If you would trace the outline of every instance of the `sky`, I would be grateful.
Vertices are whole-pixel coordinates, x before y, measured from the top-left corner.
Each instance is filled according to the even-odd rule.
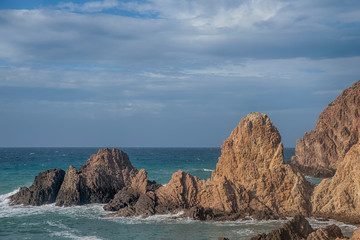
[[[285,147],[295,147],[296,142],[304,133],[314,129],[319,113],[345,89],[360,79],[360,1],[356,0],[180,0],[156,0],[126,1],[114,0],[94,1],[0,0],[0,147],[84,147],[219,147],[244,116],[251,112],[262,112],[267,114],[280,132]]]

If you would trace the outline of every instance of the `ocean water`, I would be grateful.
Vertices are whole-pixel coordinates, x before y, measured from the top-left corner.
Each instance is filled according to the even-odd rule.
[[[158,215],[147,218],[103,218],[102,216],[108,213],[102,209],[103,205],[99,204],[71,207],[57,207],[52,204],[38,207],[26,206],[10,206],[8,197],[15,193],[21,186],[30,186],[38,173],[47,169],[56,168],[67,169],[70,164],[76,167],[83,165],[90,156],[98,151],[98,148],[0,148],[0,239],[111,239],[216,239],[220,236],[225,236],[231,239],[248,239],[257,233],[268,232],[273,229],[280,227],[287,220],[275,221],[257,221],[252,219],[227,222],[204,222],[187,219],[178,219],[174,216],[168,215]],[[170,180],[173,173],[180,169],[203,179],[210,178],[212,170],[216,169],[216,164],[220,155],[220,148],[121,148],[128,154],[133,165],[139,169],[143,168],[147,170],[149,179],[165,185]],[[333,221],[319,221],[315,219],[309,219],[314,228],[322,227],[335,223],[339,225],[348,237],[357,227]],[[284,149],[285,161],[289,160],[294,153],[294,149]],[[319,179],[308,179],[319,183]]]

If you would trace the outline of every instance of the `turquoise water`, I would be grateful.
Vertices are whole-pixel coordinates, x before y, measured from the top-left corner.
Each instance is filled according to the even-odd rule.
[[[225,222],[203,222],[186,219],[178,219],[170,215],[153,216],[145,219],[139,218],[114,218],[108,219],[101,217],[107,213],[100,204],[65,208],[52,205],[46,205],[38,207],[14,206],[9,206],[8,196],[12,195],[20,186],[30,186],[37,174],[45,169],[58,168],[67,169],[70,164],[76,167],[83,165],[90,156],[98,151],[98,148],[0,148],[0,239],[215,239],[219,236],[224,236],[234,239],[248,239],[257,233],[266,232],[279,227],[285,221],[257,221],[250,219],[245,221]],[[172,174],[180,169],[203,179],[210,177],[211,171],[215,169],[220,153],[220,148],[122,148],[128,154],[133,165],[138,169],[145,168],[150,179],[165,185],[170,179]],[[344,232],[349,235],[357,228],[353,226],[340,223]],[[314,227],[321,227],[335,222],[333,221],[323,222],[310,219]],[[285,149],[284,153],[286,162],[293,154],[295,149]]]

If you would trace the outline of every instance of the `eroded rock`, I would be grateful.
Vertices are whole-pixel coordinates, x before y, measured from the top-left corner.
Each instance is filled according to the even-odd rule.
[[[360,80],[349,88],[344,90],[334,101],[330,103],[320,115],[314,130],[304,134],[302,139],[297,140],[296,144],[295,155],[291,160],[291,164],[301,170],[304,174],[315,177],[330,177],[334,175],[339,163],[343,160],[346,154],[354,144],[359,143],[360,127]]]
[[[338,166],[335,176],[331,179],[324,179],[315,189],[312,197],[313,213],[316,216],[331,218],[346,222],[358,224],[360,223],[360,150],[360,144],[355,144],[346,155],[343,161]]]
[[[117,149],[107,149],[100,149],[97,154],[92,155],[85,165],[82,165],[78,171],[72,165],[68,169],[56,200],[56,205],[65,206],[78,205],[92,203],[107,203],[112,199],[119,190],[126,186],[130,186],[133,180],[136,176],[138,172],[137,169],[132,166],[126,153]]]
[[[246,116],[234,130],[222,146],[222,154],[210,180],[201,180],[180,170],[172,175],[171,180],[166,186],[162,186],[155,190],[145,190],[144,186],[148,179],[143,176],[131,185],[132,189],[125,191],[136,192],[135,203],[131,197],[125,205],[120,199],[110,202],[108,209],[114,209],[113,205],[124,206],[118,210],[119,215],[143,214],[144,208],[139,212],[135,206],[142,196],[147,202],[141,206],[148,206],[149,210],[146,214],[154,212],[160,214],[177,212],[185,209],[185,216],[192,216],[197,219],[203,219],[232,220],[252,215],[259,219],[275,219],[280,216],[301,214],[307,214],[311,213],[310,198],[313,188],[311,184],[306,181],[302,174],[295,171],[288,165],[284,164],[283,157],[283,147],[279,133],[265,114],[254,113]],[[150,192],[152,197],[146,197]]]

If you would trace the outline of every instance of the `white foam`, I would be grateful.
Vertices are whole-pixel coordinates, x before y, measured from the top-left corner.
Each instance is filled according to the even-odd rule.
[[[79,236],[77,235],[78,231],[70,228],[60,223],[51,221],[47,221],[47,224],[53,227],[60,229],[60,231],[53,231],[51,234],[51,236],[63,237],[71,239],[92,240],[102,240],[102,239],[95,236]]]
[[[246,228],[247,229],[236,230],[235,232],[241,236],[252,236],[256,234],[257,233],[253,230]]]
[[[78,216],[84,216],[90,218],[96,218],[104,214],[103,205],[105,204],[92,204],[80,206],[68,207],[61,207],[55,206],[55,203],[51,204],[47,204],[39,206],[33,206],[17,205],[11,206],[9,201],[11,201],[9,197],[17,193],[19,189],[12,191],[12,192],[0,195],[0,217],[19,217],[32,215],[36,215],[48,213],[53,213],[66,214]]]
[[[34,155],[36,153],[31,152],[33,153],[28,154],[30,155]]]
[[[204,168],[203,171],[207,172],[211,172],[215,170],[209,169]]]

